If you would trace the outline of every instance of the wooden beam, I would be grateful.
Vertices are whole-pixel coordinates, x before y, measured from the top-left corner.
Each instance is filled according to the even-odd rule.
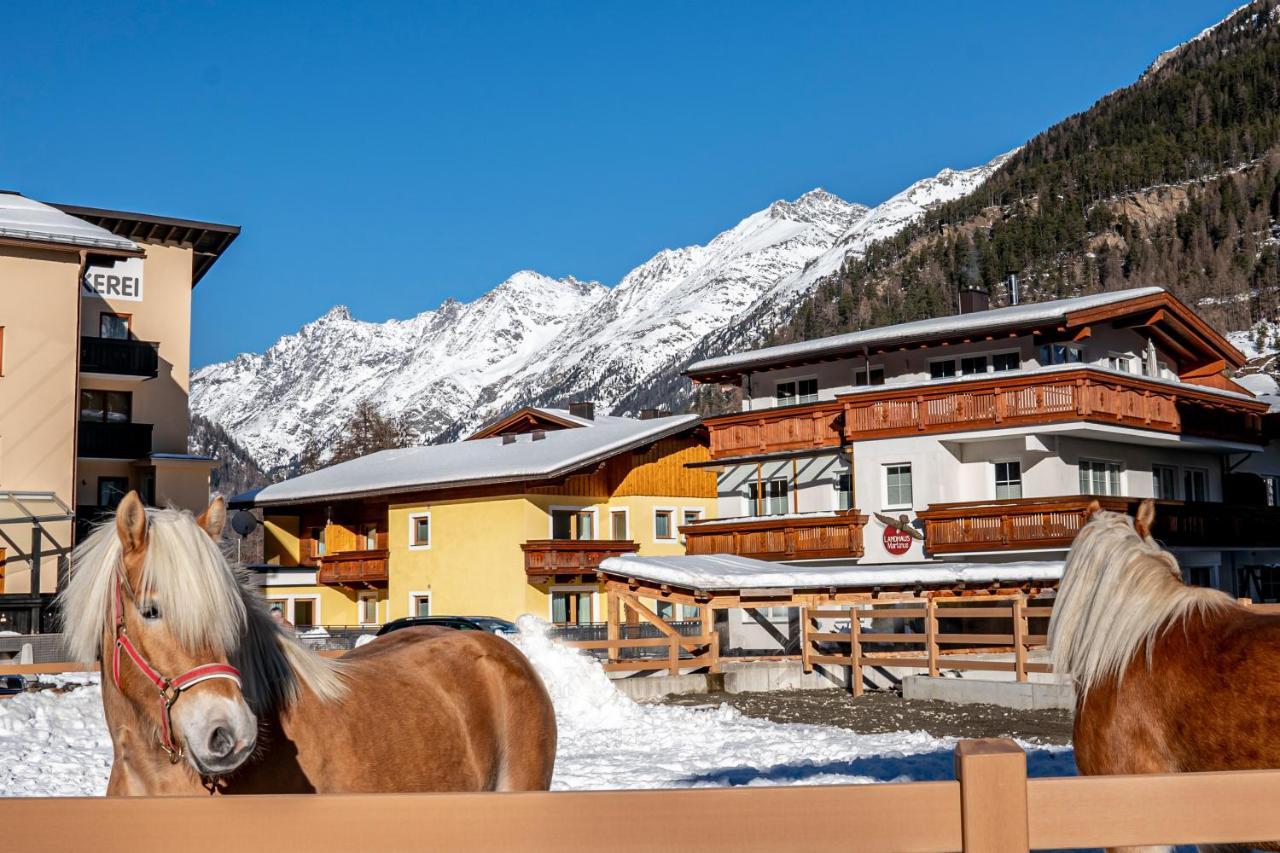
[[[963,741],[956,747],[955,760],[956,777],[961,782],[961,818],[963,850],[990,853],[1024,853],[1030,849],[1027,802],[1026,753],[1012,741],[1005,739]]]

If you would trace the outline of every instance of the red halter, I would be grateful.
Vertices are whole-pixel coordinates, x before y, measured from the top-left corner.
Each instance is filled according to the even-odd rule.
[[[115,686],[120,690],[120,653],[122,648],[146,678],[158,688],[161,707],[161,747],[174,765],[183,758],[183,749],[172,742],[171,709],[183,692],[204,681],[215,679],[231,679],[240,689],[241,685],[240,671],[230,665],[217,663],[199,665],[172,679],[166,678],[153,668],[130,641],[124,624],[121,580],[117,578],[113,608],[115,627],[115,643],[112,662],[112,675]]]

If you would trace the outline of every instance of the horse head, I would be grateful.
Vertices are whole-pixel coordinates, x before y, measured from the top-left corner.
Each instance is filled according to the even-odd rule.
[[[112,654],[112,675],[122,695],[141,719],[152,721],[160,737],[160,745],[176,764],[184,755],[196,771],[204,777],[222,776],[238,768],[255,749],[259,722],[243,696],[239,673],[228,659],[234,644],[225,641],[243,628],[245,615],[237,581],[216,545],[225,520],[225,504],[220,496],[197,518],[170,510],[150,516],[136,493],[130,492],[119,506],[114,520],[121,553],[103,655]],[[239,620],[240,628],[213,630],[199,626],[199,620],[219,618]]]

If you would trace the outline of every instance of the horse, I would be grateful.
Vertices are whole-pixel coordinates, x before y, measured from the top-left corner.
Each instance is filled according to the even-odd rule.
[[[332,660],[309,651],[272,618],[242,570],[233,569],[217,544],[225,521],[225,504],[220,496],[197,518],[185,510],[145,508],[135,492],[127,494],[111,520],[95,529],[73,552],[71,579],[60,598],[65,642],[76,659],[100,663],[103,708],[115,751],[107,791],[108,796],[210,794],[548,790],[557,746],[554,710],[544,685],[521,651],[505,639],[485,633],[422,628],[397,631]]]
[[[1082,774],[1135,774],[1280,768],[1280,740],[1273,737],[1280,711],[1280,618],[1251,611],[1221,591],[1184,584],[1178,561],[1153,539],[1154,502],[1142,501],[1135,517],[1101,510],[1096,500],[1089,506],[1089,519],[1076,537],[1067,557],[1048,632],[1054,672],[1070,675],[1077,692],[1073,738],[1077,766]],[[1220,850],[1251,849],[1280,850],[1280,841],[1236,847],[1200,848]]]

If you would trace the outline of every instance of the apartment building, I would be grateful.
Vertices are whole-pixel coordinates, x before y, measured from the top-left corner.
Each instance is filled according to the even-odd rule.
[[[1259,584],[1280,561],[1275,458],[1266,445],[1274,426],[1269,404],[1227,376],[1245,357],[1191,309],[1161,288],[1152,287],[986,310],[874,329],[706,360],[689,367],[691,379],[741,388],[742,411],[707,419],[711,460],[703,466],[717,473],[718,519],[685,527],[689,554],[728,553],[784,562],[823,561],[892,566],[947,561],[1061,560],[1095,497],[1106,507],[1132,510],[1140,498],[1158,498],[1157,536],[1178,553],[1190,581],[1271,599],[1280,589]]]
[[[13,193],[0,193],[0,505],[0,594],[0,629],[35,628],[38,595],[53,593],[78,527],[110,511],[127,491],[136,488],[150,504],[200,508],[208,504],[211,459],[187,454],[192,290],[237,236],[238,227],[117,211],[47,204]]]
[[[604,558],[627,553],[670,555],[684,553],[678,529],[715,510],[715,474],[686,465],[710,459],[698,417],[653,415],[642,419],[597,415],[591,403],[581,403],[566,410],[528,407],[515,412],[457,443],[382,451],[232,498],[232,508],[262,510],[265,564],[257,567],[267,597],[296,625],[374,626],[408,615],[466,615],[508,618],[532,612],[560,625],[603,621],[604,603],[596,571]]]

